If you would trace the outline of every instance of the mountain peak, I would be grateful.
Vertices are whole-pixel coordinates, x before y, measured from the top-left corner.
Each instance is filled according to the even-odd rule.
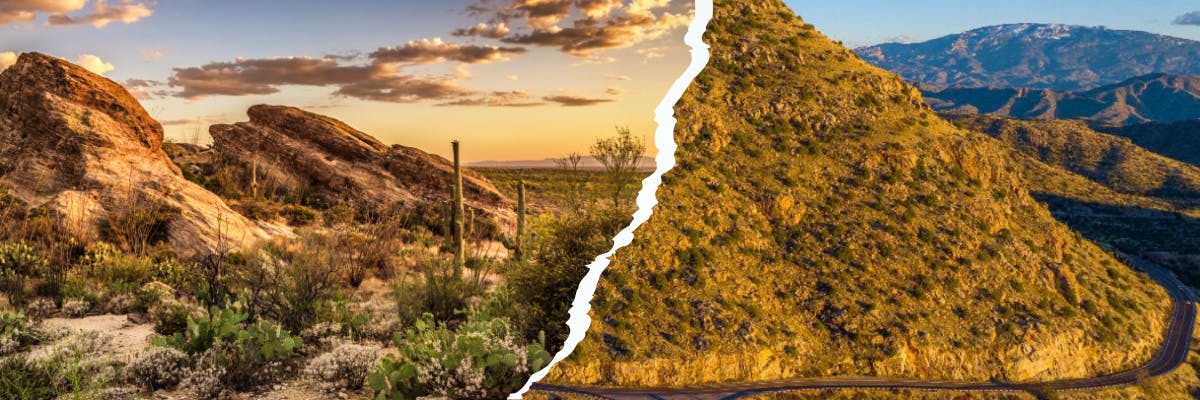
[[[1158,72],[1176,74],[1200,74],[1200,42],[1146,32],[1060,24],[1017,23],[984,27],[919,43],[889,43],[857,49],[858,54],[869,62],[902,75],[907,80],[916,84],[943,87],[1022,87],[1059,90],[1085,90],[1125,80],[1129,77]]]
[[[728,382],[756,382],[803,377],[868,376],[1007,381],[1087,376],[1134,364],[1149,353],[1127,351],[1153,342],[1144,339],[1165,313],[1162,290],[1126,267],[1103,269],[1118,262],[1056,221],[1024,188],[1006,147],[983,135],[959,129],[932,114],[917,91],[894,74],[872,67],[773,1],[763,8],[748,0],[716,2],[713,19],[704,36],[713,57],[676,105],[677,166],[664,175],[654,215],[634,233],[638,240],[614,254],[592,303],[597,321],[568,361],[558,365],[547,382],[609,386],[692,386]],[[1103,342],[1090,335],[1105,328],[1078,307],[1087,302],[1111,309],[1110,301],[1137,303],[1148,312],[1116,323],[1112,342]],[[1109,286],[1118,280],[1132,285],[1111,299],[1087,288]],[[1023,348],[1055,348],[1033,355]]]

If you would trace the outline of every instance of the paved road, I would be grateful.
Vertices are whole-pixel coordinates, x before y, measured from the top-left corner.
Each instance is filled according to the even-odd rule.
[[[698,399],[702,400],[735,399],[758,394],[827,389],[926,390],[950,390],[984,392],[1035,392],[1047,389],[1062,391],[1084,390],[1132,384],[1144,378],[1166,374],[1186,361],[1196,317],[1196,298],[1173,274],[1144,259],[1133,256],[1124,256],[1127,262],[1146,272],[1166,289],[1173,300],[1171,319],[1165,341],[1150,361],[1139,368],[1098,377],[1035,383],[949,381],[870,377],[803,378],[790,380],[721,385],[667,388],[626,388],[570,386],[536,383],[531,389],[549,393],[570,394],[604,399],[623,400],[662,399]]]

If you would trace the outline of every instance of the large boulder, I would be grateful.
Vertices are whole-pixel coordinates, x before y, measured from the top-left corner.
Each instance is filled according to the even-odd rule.
[[[127,213],[139,207],[159,207],[172,210],[166,226],[169,243],[180,255],[195,255],[229,250],[286,232],[275,226],[254,223],[233,210],[217,196],[186,180],[162,149],[163,129],[121,85],[61,59],[37,53],[25,53],[20,56],[16,64],[0,73],[0,185],[10,186],[16,196],[35,207],[46,207],[57,211],[83,236],[99,236],[105,220],[117,213]]]
[[[264,105],[255,105],[248,110],[249,121],[233,124],[215,125],[210,128],[214,149],[220,157],[236,159],[245,162],[257,161],[259,171],[289,185],[314,190],[332,200],[364,207],[380,206],[398,203],[411,204],[432,204],[450,199],[453,177],[452,163],[445,158],[414,148],[398,145],[388,146],[336,119],[291,107]],[[495,218],[503,228],[513,220],[512,204],[484,176],[464,168],[464,201],[467,206],[481,211],[484,216]]]

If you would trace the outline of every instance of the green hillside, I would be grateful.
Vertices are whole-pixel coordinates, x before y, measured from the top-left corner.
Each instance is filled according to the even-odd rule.
[[[1003,143],[946,123],[925,106],[919,92],[896,76],[870,66],[799,19],[779,1],[716,1],[716,15],[706,35],[713,59],[677,105],[678,166],[666,175],[652,219],[638,230],[635,242],[617,253],[593,302],[594,322],[583,345],[547,379],[555,383],[623,385],[683,385],[810,376],[867,375],[1022,381],[1085,376],[1126,368],[1146,361],[1162,336],[1169,301],[1161,289],[1053,218],[1025,189],[1017,163]]]

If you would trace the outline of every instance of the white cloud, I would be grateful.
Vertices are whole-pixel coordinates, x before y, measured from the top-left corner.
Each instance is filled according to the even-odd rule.
[[[87,70],[97,74],[102,75],[115,69],[114,65],[106,62],[96,55],[88,54],[82,54],[76,59],[76,63]]]
[[[131,0],[121,0],[119,5],[109,6],[107,0],[97,0],[90,12],[80,16],[72,17],[62,13],[51,15],[48,21],[48,25],[67,25],[90,24],[97,28],[102,28],[114,22],[119,22],[127,24],[131,24],[145,18],[153,15],[153,11],[143,3],[135,3]]]

